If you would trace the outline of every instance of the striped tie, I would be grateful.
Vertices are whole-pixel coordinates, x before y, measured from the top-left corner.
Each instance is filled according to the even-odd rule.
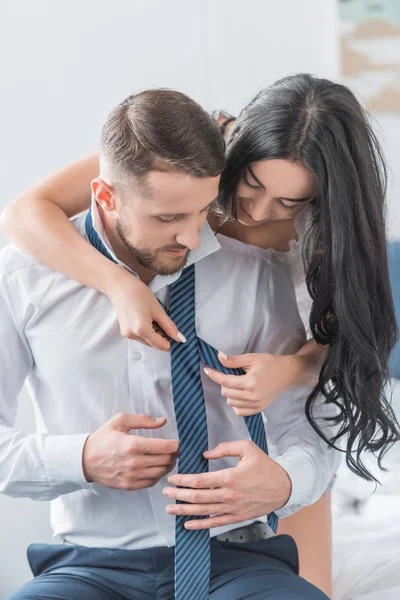
[[[171,371],[174,406],[180,445],[179,454],[179,473],[187,474],[208,472],[208,462],[202,455],[208,448],[208,439],[206,415],[200,369],[201,362],[226,374],[240,375],[246,373],[241,369],[229,369],[220,363],[217,350],[197,336],[195,320],[195,266],[191,265],[183,270],[179,279],[171,285],[169,310],[163,305],[178,328],[185,335],[187,342],[183,344],[171,340]],[[190,531],[184,528],[185,521],[207,517],[176,516],[175,571],[175,600],[209,600],[210,560],[210,539],[209,530]],[[246,424],[253,442],[265,452],[268,453],[264,424],[261,414],[245,417]],[[90,210],[86,219],[86,232],[90,243],[111,260],[115,262],[95,230],[93,226]],[[267,522],[273,530],[277,531],[278,519],[274,513],[269,513]]]
[[[208,448],[207,424],[200,370],[200,353],[195,322],[195,282],[193,266],[183,270],[181,277],[171,286],[169,313],[180,331],[184,331],[187,342],[183,344],[176,342],[171,342],[171,369],[174,406],[179,442],[179,473],[186,474],[208,472],[208,462],[202,455]],[[210,536],[208,530],[190,531],[184,528],[185,522],[199,517],[176,516],[175,573],[175,600],[208,599],[210,571]]]

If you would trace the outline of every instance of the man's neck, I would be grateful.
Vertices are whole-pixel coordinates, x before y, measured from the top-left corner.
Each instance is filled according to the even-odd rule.
[[[123,243],[116,232],[115,217],[108,214],[99,206],[98,210],[106,235],[117,258],[139,276],[141,281],[148,286],[157,274],[142,266],[135,258]]]

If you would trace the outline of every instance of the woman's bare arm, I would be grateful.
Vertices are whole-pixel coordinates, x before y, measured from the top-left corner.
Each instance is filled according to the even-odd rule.
[[[66,276],[103,292],[106,275],[115,272],[117,268],[91,246],[76,230],[68,219],[72,216],[89,209],[91,198],[90,182],[99,174],[98,156],[93,155],[66,167],[26,191],[9,204],[2,214],[0,224],[2,230],[13,243],[51,268],[62,273]]]
[[[323,346],[319,344],[312,338],[307,341],[303,347],[299,350],[295,356],[298,360],[298,377],[295,385],[313,386],[317,383],[320,371],[326,356],[328,350],[328,346]]]
[[[98,155],[92,155],[60,170],[42,182],[24,192],[5,209],[0,220],[0,227],[10,240],[27,253],[52,269],[87,286],[95,289],[107,295],[113,304],[119,319],[122,335],[151,345],[161,350],[169,350],[169,342],[153,330],[152,322],[156,321],[169,337],[179,340],[177,328],[165,313],[148,287],[133,277],[124,269],[110,261],[95,249],[86,239],[81,236],[69,220],[70,217],[88,209],[91,201],[91,182],[99,173]],[[127,302],[126,298],[132,298],[131,302]]]

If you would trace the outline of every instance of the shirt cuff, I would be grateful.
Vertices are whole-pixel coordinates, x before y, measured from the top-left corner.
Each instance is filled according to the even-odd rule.
[[[315,474],[313,464],[303,453],[293,452],[288,452],[283,456],[274,457],[274,461],[281,465],[288,474],[291,480],[292,486],[291,494],[287,503],[281,508],[274,511],[279,518],[283,518],[287,517],[312,503],[313,492],[315,485]]]
[[[90,433],[83,433],[74,435],[49,435],[45,441],[45,467],[47,476],[51,485],[60,489],[60,493],[67,493],[84,488],[88,488],[92,485],[86,479],[83,471],[82,458],[84,445]]]

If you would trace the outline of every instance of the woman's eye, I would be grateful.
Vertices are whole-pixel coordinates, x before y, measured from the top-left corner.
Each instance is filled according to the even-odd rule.
[[[278,202],[280,206],[286,210],[291,211],[297,210],[296,209],[300,206],[298,205],[286,205],[283,201],[279,199]]]
[[[248,182],[246,178],[243,178],[243,181],[245,185],[249,188],[253,190],[256,190],[260,188],[260,186],[258,185],[253,185]]]

